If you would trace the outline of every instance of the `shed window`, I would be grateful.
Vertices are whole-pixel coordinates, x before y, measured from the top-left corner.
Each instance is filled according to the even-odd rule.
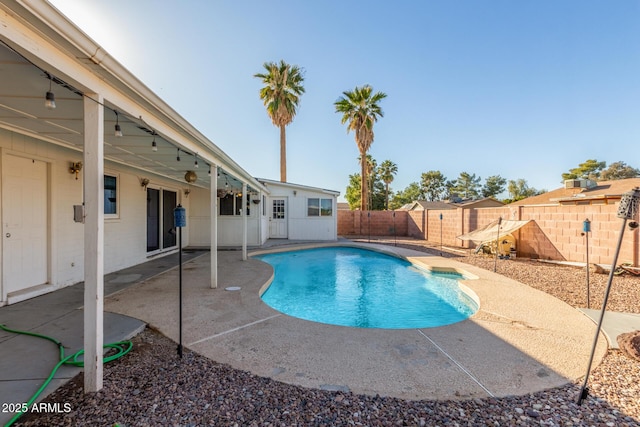
[[[332,216],[333,210],[333,199],[313,198],[308,198],[307,201],[307,208],[308,210],[307,215],[311,217],[312,216]]]
[[[332,216],[333,207],[332,200],[333,199],[321,199],[320,212],[320,216]]]

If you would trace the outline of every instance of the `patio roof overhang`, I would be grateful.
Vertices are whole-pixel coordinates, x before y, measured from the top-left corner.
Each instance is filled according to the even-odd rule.
[[[85,162],[83,169],[84,239],[84,307],[85,392],[93,392],[102,389],[103,308],[104,288],[104,213],[102,207],[104,162],[109,161],[184,183],[186,172],[195,169],[195,155],[202,161],[198,180],[190,185],[211,189],[210,212],[216,212],[215,189],[228,183],[234,189],[241,189],[245,199],[248,191],[268,191],[266,187],[251,176],[226,154],[184,119],[49,3],[44,0],[0,0],[0,127],[81,153]],[[211,288],[217,287],[217,250],[211,250]],[[217,214],[210,215],[211,228],[211,247],[217,248]],[[45,109],[45,93],[54,91],[57,107],[53,109]],[[247,259],[247,217],[243,214],[243,260]],[[116,122],[120,125],[124,137],[116,137],[114,130]],[[203,164],[214,166],[210,177]],[[152,141],[155,136],[158,150],[152,152]],[[178,149],[183,153],[182,161],[177,160]],[[221,168],[219,177],[216,168]]]
[[[98,94],[104,98],[104,155],[106,160],[131,167],[147,173],[185,183],[184,176],[187,171],[196,170],[198,177],[193,186],[209,188],[213,177],[218,177],[217,188],[223,187],[227,181],[231,187],[239,189],[245,182],[249,189],[269,192],[266,188],[154,93],[45,0],[0,0],[0,64],[3,83],[0,87],[0,127],[81,152],[84,145],[83,98]],[[57,107],[51,111],[44,107],[44,96],[51,84]],[[115,137],[114,130],[116,122],[120,125],[124,137]],[[221,168],[219,177],[215,170],[209,171],[211,164]],[[152,151],[152,141],[156,139],[157,151]],[[199,169],[193,168],[197,156]],[[177,161],[179,149],[181,161]]]
[[[298,189],[302,190],[304,189],[321,192],[336,197],[340,195],[339,191],[314,187],[298,184],[287,182],[276,181],[263,178],[255,178],[268,189],[270,185],[276,185],[293,189]]]

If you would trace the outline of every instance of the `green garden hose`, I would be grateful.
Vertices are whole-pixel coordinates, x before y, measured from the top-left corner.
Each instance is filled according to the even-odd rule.
[[[79,367],[84,367],[84,361],[79,359],[84,354],[84,350],[81,350],[72,355],[65,356],[64,348],[61,342],[54,338],[32,332],[13,330],[8,328],[4,325],[0,323],[0,329],[12,333],[32,336],[48,340],[57,345],[59,350],[59,360],[44,383],[23,407],[21,411],[16,413],[12,419],[4,427],[9,427],[25,413],[50,382],[59,368],[64,364]],[[115,350],[115,353],[103,358],[103,364],[117,359],[125,355],[132,349],[133,345],[131,341],[122,341],[114,343],[106,344],[102,348]]]

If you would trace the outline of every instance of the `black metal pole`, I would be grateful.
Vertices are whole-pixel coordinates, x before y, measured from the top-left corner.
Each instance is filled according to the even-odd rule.
[[[629,224],[631,229],[636,229],[639,223],[633,219],[637,217],[640,207],[640,187],[637,187],[622,195],[618,208],[617,217],[623,219],[623,222],[613,260],[610,268],[610,272],[602,306],[598,324],[593,343],[584,382],[578,397],[577,404],[581,405],[582,401],[587,398],[589,390],[587,386],[589,376],[598,339],[606,309],[611,286],[617,265],[618,257],[622,244],[625,228],[628,220],[632,220]]]
[[[586,280],[587,302],[587,308],[590,309],[590,279],[589,274],[590,276],[589,261],[589,242],[588,235],[591,230],[590,221],[588,218],[583,221],[583,233],[581,233],[585,236],[586,256]]]
[[[617,264],[618,257],[621,247],[627,220],[625,217],[622,225],[616,250],[614,254],[614,258],[611,267],[610,272],[599,319],[591,351],[586,373],[585,378],[577,401],[577,405],[581,405],[582,401],[587,398],[589,390],[587,386],[589,375],[593,360],[598,340],[604,317],[611,286]]]
[[[589,245],[588,232],[585,232],[586,244],[586,274],[587,296],[587,307],[589,310],[590,306],[590,280],[589,273],[590,275],[589,258]]]
[[[395,222],[395,210],[392,214],[393,218],[393,222],[394,238],[394,246],[397,246],[397,237]]]
[[[439,217],[440,219],[440,256],[442,256],[443,240],[443,215],[441,212]]]
[[[496,240],[496,251],[494,263],[494,272],[496,272],[497,268],[497,263],[499,248],[500,228],[502,220],[502,217],[499,217],[498,222],[498,228]]]
[[[182,306],[183,304],[182,299],[183,295],[182,288],[182,274],[183,270],[182,261],[182,227],[179,227],[179,282],[179,343],[177,349],[178,354],[181,359],[183,354],[182,335],[182,330],[183,332],[182,323],[183,318],[182,311]]]

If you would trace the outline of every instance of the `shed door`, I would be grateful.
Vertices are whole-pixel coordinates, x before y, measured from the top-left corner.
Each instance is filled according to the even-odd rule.
[[[288,238],[287,223],[287,207],[286,198],[273,198],[271,205],[271,211],[269,214],[269,238]]]
[[[41,161],[6,154],[2,159],[2,233],[3,245],[2,256],[3,286],[2,299],[6,299],[7,294],[47,283],[48,279],[48,214],[47,191],[47,164]]]

